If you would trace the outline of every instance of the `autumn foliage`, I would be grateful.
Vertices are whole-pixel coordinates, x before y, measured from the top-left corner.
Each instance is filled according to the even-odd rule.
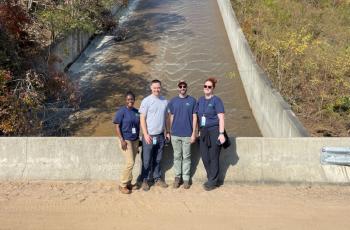
[[[15,4],[17,2],[13,0],[8,0],[1,3],[0,1],[0,28],[2,31],[7,33],[15,39],[20,39],[26,34],[25,29],[26,25],[31,21],[29,16],[27,12],[25,11],[21,5]]]
[[[56,121],[56,117],[52,118],[50,111],[54,109],[56,111],[62,108],[76,108],[79,102],[79,98],[76,87],[64,73],[55,71],[47,66],[43,68],[35,68],[30,51],[30,47],[25,47],[30,44],[28,29],[33,22],[32,17],[23,6],[19,5],[13,0],[0,1],[0,135],[10,136],[11,135],[44,135],[45,133],[56,134],[53,132],[47,132],[46,126],[50,125],[51,128],[56,128],[60,125]]]

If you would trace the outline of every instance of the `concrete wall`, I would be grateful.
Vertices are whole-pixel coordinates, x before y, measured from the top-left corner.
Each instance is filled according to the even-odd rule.
[[[253,55],[232,8],[230,0],[217,0],[234,55],[250,106],[260,129],[264,137],[296,137],[309,136],[306,130],[299,121],[291,110],[291,106],[287,104],[276,90],[272,88],[271,83],[265,73],[257,64],[254,55]]]
[[[65,70],[66,66],[73,62],[80,54],[85,48],[89,42],[90,38],[93,34],[85,31],[75,30],[77,31],[71,32],[68,34],[63,38],[56,42],[51,48],[51,56],[54,56],[56,61],[57,60],[59,61],[54,62],[54,66],[55,70],[64,72],[63,71]]]
[[[78,30],[68,33],[64,38],[60,39],[54,44],[52,45],[51,50],[51,55],[58,59],[58,61],[54,63],[54,68],[58,71],[64,71],[67,66],[76,60],[88,44],[94,33]],[[111,10],[112,14],[118,17],[123,8],[122,8],[120,4],[115,4]]]
[[[112,137],[98,138],[91,137],[47,138],[39,138],[31,137],[25,138],[0,138],[0,180],[118,180],[125,159],[119,149],[117,139]],[[311,183],[350,184],[350,168],[345,166],[327,165],[320,165],[320,153],[323,146],[349,146],[350,138],[238,138],[232,139],[233,145],[228,149],[223,151],[221,157],[221,167],[220,178],[228,183],[237,182],[250,182],[267,183],[271,182],[294,183]],[[193,145],[192,166],[193,182],[203,182],[206,178],[206,174],[200,158],[197,144]],[[168,182],[173,181],[173,154],[169,145],[165,151],[162,164]],[[140,168],[139,155],[134,170],[134,176],[138,175]]]

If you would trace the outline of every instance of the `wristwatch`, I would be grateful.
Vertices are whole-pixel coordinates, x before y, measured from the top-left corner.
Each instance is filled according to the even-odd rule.
[[[219,132],[219,134],[224,134],[224,132]]]

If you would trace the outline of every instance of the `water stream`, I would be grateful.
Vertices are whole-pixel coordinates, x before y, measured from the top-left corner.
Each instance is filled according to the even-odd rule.
[[[112,136],[114,132],[111,120],[116,107],[123,104],[123,95],[128,89],[133,91],[138,95],[137,106],[143,97],[149,94],[148,83],[155,78],[160,79],[163,84],[163,94],[169,99],[177,94],[177,83],[180,79],[186,80],[189,85],[189,94],[197,98],[203,94],[203,81],[210,76],[216,77],[218,81],[215,93],[223,99],[226,112],[226,128],[231,135],[240,136],[261,136],[260,132],[248,104],[218,7],[215,0],[139,0],[130,2],[133,9],[128,15],[121,18],[120,27],[128,29],[127,40],[120,42],[113,41],[113,36],[105,36],[95,39],[77,62],[73,64],[70,70],[70,75],[79,81],[83,95],[80,115],[80,121],[74,126],[75,134],[83,136]]]

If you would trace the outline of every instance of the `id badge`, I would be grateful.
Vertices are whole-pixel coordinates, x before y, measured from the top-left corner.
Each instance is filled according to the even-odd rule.
[[[152,139],[153,141],[153,145],[156,145],[157,143],[157,137],[153,137]]]
[[[132,128],[132,134],[136,134],[136,128]]]
[[[201,127],[204,127],[206,123],[206,118],[207,117],[203,116],[201,118]]]

